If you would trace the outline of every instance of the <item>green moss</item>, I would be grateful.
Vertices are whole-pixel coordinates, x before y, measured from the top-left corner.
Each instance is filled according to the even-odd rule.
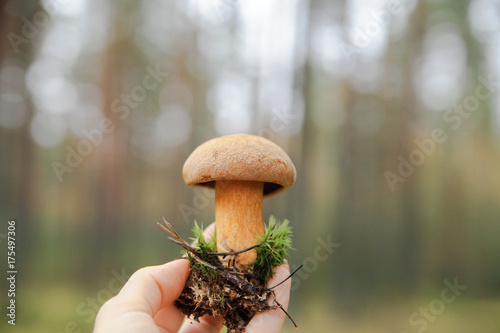
[[[197,222],[195,220],[194,224],[193,233],[195,237],[191,239],[197,244],[197,245],[200,250],[200,254],[202,253],[213,252],[217,252],[216,235],[216,231],[215,231],[213,236],[210,241],[206,241],[203,235],[203,230],[204,232],[203,226],[199,226]]]
[[[289,225],[289,221],[285,219],[282,223],[277,222],[275,217],[271,216],[264,236],[257,239],[257,242],[261,244],[261,246],[256,248],[257,254],[257,258],[251,266],[253,276],[259,280],[264,282],[273,276],[274,272],[273,273],[274,268],[283,264],[285,258],[289,249],[292,249],[292,231]]]
[[[216,240],[216,234],[214,231],[214,236],[207,242],[203,235],[203,226],[201,226],[195,221],[193,229],[194,238],[191,240],[196,243],[197,252],[196,252],[199,258],[215,266],[220,266],[221,264],[218,257],[208,253],[217,251]],[[189,251],[183,251],[188,256],[192,269],[197,270],[201,272],[203,276],[210,278],[214,278],[218,273],[217,271],[200,263],[194,259]]]
[[[214,279],[218,276],[219,272],[218,271],[211,268],[198,262],[198,261],[194,259],[192,254],[188,253],[187,255],[189,259],[190,265],[193,272],[198,272],[209,281],[213,280]]]
[[[274,216],[271,216],[264,235],[256,240],[261,246],[255,248],[257,254],[257,258],[249,267],[253,277],[263,284],[274,275],[274,268],[282,265],[286,256],[287,256],[288,250],[292,248],[292,231],[289,225],[289,221],[285,219],[282,223],[278,222]],[[194,238],[191,240],[197,244],[197,254],[199,258],[215,266],[220,266],[221,263],[218,257],[208,253],[217,251],[216,238],[216,234],[207,242],[203,235],[203,228],[195,221],[193,230]],[[216,271],[194,260],[191,253],[187,252],[192,268],[201,271],[204,276],[211,277],[218,275]]]

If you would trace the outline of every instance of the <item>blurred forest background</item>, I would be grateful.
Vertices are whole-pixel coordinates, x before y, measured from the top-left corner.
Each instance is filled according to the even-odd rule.
[[[289,218],[294,229],[294,248],[290,261],[292,268],[306,265],[294,279],[290,313],[303,331],[373,332],[500,332],[500,1],[329,0],[180,0],[176,1],[28,0],[2,0],[0,16],[0,59],[1,253],[6,250],[7,220],[17,220],[17,323],[14,332],[90,332],[96,311],[105,300],[116,293],[129,275],[142,266],[162,264],[179,256],[179,249],[155,223],[165,217],[187,239],[195,219],[207,226],[214,219],[213,192],[186,187],[180,174],[184,161],[196,146],[219,135],[250,133],[268,137],[287,151],[298,169],[297,182],[291,189],[264,201],[264,217]],[[295,331],[288,320],[283,331]]]

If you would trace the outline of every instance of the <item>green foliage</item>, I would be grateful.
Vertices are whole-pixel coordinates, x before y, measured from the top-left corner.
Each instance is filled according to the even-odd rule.
[[[216,231],[212,238],[207,242],[203,235],[203,226],[200,226],[195,220],[193,231],[194,237],[191,241],[195,242],[197,249],[198,247],[197,253],[201,259],[212,264],[217,264],[219,260],[217,256],[209,255],[208,252],[217,252],[216,241]],[[213,277],[217,275],[216,271],[206,266],[199,263],[194,259],[192,257],[191,253],[187,251],[188,258],[189,258],[192,269],[200,270],[203,275],[209,277]]]
[[[257,239],[261,246],[256,248],[257,254],[257,258],[251,266],[254,277],[255,277],[264,283],[265,282],[274,275],[273,268],[282,265],[287,254],[288,249],[292,249],[292,231],[289,225],[289,221],[285,219],[282,223],[278,223],[275,217],[271,216],[264,236]]]
[[[204,232],[203,226],[198,225],[198,224],[195,220],[194,225],[193,232],[195,237],[192,240],[195,242],[202,253],[211,252],[216,252],[217,250],[216,239],[216,231],[215,231],[213,236],[210,241],[206,241],[203,235],[203,230]]]
[[[274,216],[271,216],[264,235],[256,240],[261,246],[255,248],[257,255],[257,259],[252,263],[250,267],[253,277],[262,283],[264,283],[273,276],[275,267],[279,266],[283,263],[289,249],[291,249],[292,241],[291,239],[292,231],[288,220],[279,223]],[[219,257],[208,254],[211,252],[217,252],[216,239],[216,234],[207,242],[203,235],[203,228],[195,221],[193,230],[194,238],[191,239],[196,245],[199,258],[209,263],[216,265],[220,265]],[[201,271],[204,276],[213,277],[217,275],[217,272],[210,268],[197,262],[188,251],[187,255],[190,260],[192,269]]]
[[[187,255],[189,259],[191,268],[194,271],[192,272],[196,271],[200,273],[202,277],[208,278],[209,281],[216,277],[219,273],[217,271],[207,266],[200,263],[196,260],[195,260],[190,252],[188,252]]]

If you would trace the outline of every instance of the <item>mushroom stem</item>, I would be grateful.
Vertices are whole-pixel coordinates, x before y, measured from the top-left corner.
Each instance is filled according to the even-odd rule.
[[[215,208],[217,235],[217,247],[219,252],[232,252],[242,250],[251,246],[257,244],[257,238],[265,234],[265,229],[262,217],[263,183],[252,181],[237,181],[233,180],[225,181],[220,180],[215,182]],[[237,261],[240,268],[244,270],[249,265],[257,258],[257,252],[253,249],[237,255]]]

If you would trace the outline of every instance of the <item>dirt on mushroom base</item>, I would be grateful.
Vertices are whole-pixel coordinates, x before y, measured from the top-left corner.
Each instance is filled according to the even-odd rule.
[[[277,301],[273,290],[265,287],[266,283],[274,273],[274,268],[280,266],[283,262],[288,250],[291,246],[291,229],[286,219],[283,223],[278,223],[274,216],[271,216],[264,236],[257,239],[258,245],[230,254],[225,253],[222,258],[229,256],[233,257],[239,253],[255,248],[257,252],[257,259],[246,273],[240,272],[235,264],[224,265],[218,257],[222,255],[216,252],[216,235],[208,243],[203,236],[203,229],[195,223],[194,231],[194,246],[189,244],[181,238],[169,223],[165,221],[166,227],[157,223],[171,235],[170,240],[184,248],[186,257],[190,261],[191,271],[184,289],[175,304],[185,315],[198,321],[201,316],[207,314],[224,317],[224,325],[228,328],[228,332],[245,332],[245,328],[256,313],[272,309],[280,308],[288,315]]]
[[[267,290],[261,285],[256,285],[257,281],[251,278],[251,275],[242,275],[230,268],[226,268],[222,271],[216,271],[201,264],[191,257],[190,259],[191,269],[191,273],[188,279],[185,287],[182,293],[175,303],[182,313],[195,320],[198,321],[200,317],[206,314],[214,316],[220,316],[224,318],[224,325],[228,328],[228,332],[245,332],[245,328],[254,315],[260,312],[271,309],[276,309],[278,306],[274,304],[270,305],[275,296],[273,290]]]

